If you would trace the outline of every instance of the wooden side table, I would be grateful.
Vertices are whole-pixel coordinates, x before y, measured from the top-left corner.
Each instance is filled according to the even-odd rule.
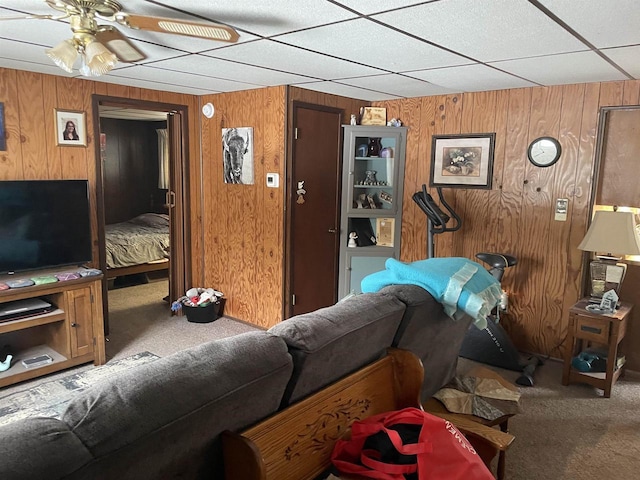
[[[603,390],[605,398],[610,398],[612,386],[623,372],[624,365],[616,368],[619,344],[626,334],[628,318],[633,307],[630,303],[622,302],[618,309],[610,314],[601,314],[589,312],[586,307],[589,303],[588,298],[583,298],[572,307],[569,312],[569,321],[567,338],[568,344],[565,351],[562,384],[567,386],[571,383],[586,383]],[[581,372],[571,367],[572,358],[593,343],[607,346],[607,357],[606,372],[601,373]]]

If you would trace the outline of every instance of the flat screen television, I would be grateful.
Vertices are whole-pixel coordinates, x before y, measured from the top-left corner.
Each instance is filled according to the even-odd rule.
[[[0,274],[65,266],[86,264],[92,260],[92,247],[88,184],[88,180],[23,180],[21,181],[0,181]]]

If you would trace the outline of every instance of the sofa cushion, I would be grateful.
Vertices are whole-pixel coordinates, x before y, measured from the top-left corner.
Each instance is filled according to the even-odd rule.
[[[421,400],[425,401],[446,384],[455,376],[458,356],[465,334],[472,321],[471,316],[464,316],[458,320],[453,320],[445,314],[443,306],[435,300],[431,294],[421,287],[414,285],[392,285],[381,289],[380,293],[391,295],[397,298],[406,305],[406,311],[393,341],[393,347],[410,350],[422,360],[424,369],[424,379],[421,392]]]
[[[405,309],[404,304],[394,297],[376,293],[355,296],[331,306],[313,312],[292,317],[271,328],[269,332],[283,338],[289,347],[294,363],[294,372],[283,400],[283,407],[299,400],[361,367],[381,357],[391,344]]]
[[[51,418],[28,418],[0,426],[0,445],[2,445],[2,457],[0,461],[0,480],[24,480],[60,478],[76,470],[91,460],[92,455],[64,422]]]
[[[103,385],[88,390],[69,405],[62,418],[95,456],[95,461],[78,471],[71,478],[197,478],[222,476],[220,433],[225,430],[238,431],[277,411],[292,370],[291,358],[283,340],[265,332],[249,332],[188,349],[128,371]]]

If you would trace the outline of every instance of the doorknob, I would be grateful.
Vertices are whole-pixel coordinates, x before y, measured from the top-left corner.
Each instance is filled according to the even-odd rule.
[[[328,232],[331,233],[335,233],[338,231],[335,229],[329,229]]]

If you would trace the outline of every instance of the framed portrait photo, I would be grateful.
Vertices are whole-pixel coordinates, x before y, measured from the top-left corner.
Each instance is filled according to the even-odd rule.
[[[484,133],[480,134],[442,135],[432,137],[432,149],[430,187],[466,188],[491,189],[493,168],[495,133]]]
[[[55,116],[57,145],[62,146],[87,146],[86,124],[85,117],[85,113],[80,111],[75,111],[61,110],[55,109]]]

